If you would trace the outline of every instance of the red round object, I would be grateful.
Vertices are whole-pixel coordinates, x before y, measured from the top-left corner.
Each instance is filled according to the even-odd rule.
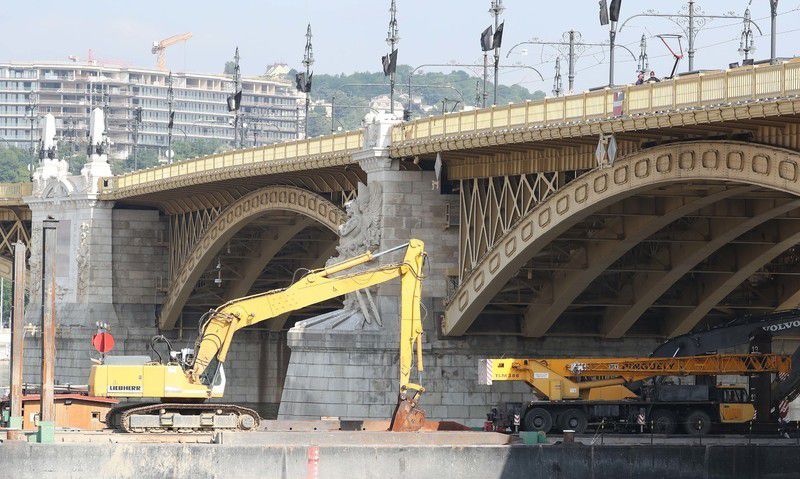
[[[97,351],[101,353],[106,353],[112,350],[115,344],[112,334],[105,332],[95,334],[92,338],[92,344]]]

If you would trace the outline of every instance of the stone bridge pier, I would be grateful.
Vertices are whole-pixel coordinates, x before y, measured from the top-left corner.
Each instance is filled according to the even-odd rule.
[[[41,333],[40,329],[42,274],[42,222],[47,219],[57,220],[56,295],[57,342],[56,385],[86,385],[92,358],[99,356],[89,342],[99,323],[107,323],[117,342],[112,354],[147,354],[149,340],[157,332],[155,312],[162,299],[156,293],[156,285],[165,270],[165,248],[152,239],[164,236],[165,228],[157,210],[114,209],[114,202],[100,200],[97,185],[112,174],[106,156],[94,154],[79,175],[69,175],[66,161],[44,158],[34,175],[34,188],[31,196],[24,199],[31,209],[30,276],[30,299],[26,309],[25,382],[39,381],[41,358]]]
[[[493,405],[509,402],[523,402],[531,399],[530,389],[521,383],[503,383],[490,386],[478,385],[478,359],[499,355],[563,355],[565,351],[583,351],[587,354],[610,354],[604,343],[585,338],[546,338],[528,339],[511,336],[488,336],[440,337],[440,326],[446,299],[458,274],[459,228],[448,220],[449,215],[457,214],[459,197],[454,194],[442,194],[435,182],[435,173],[389,156],[389,133],[396,120],[384,117],[375,119],[365,127],[365,150],[353,156],[367,175],[367,185],[360,185],[357,198],[348,208],[348,220],[342,227],[339,251],[341,257],[351,256],[367,249],[384,250],[404,243],[413,237],[424,241],[428,257],[422,295],[424,326],[424,372],[418,380],[427,390],[421,402],[429,418],[457,420],[472,426],[482,425],[486,414]],[[384,419],[390,417],[398,395],[398,354],[399,280],[375,287],[374,296],[378,311],[373,315],[355,299],[347,298],[344,310],[302,321],[288,331],[288,343],[291,353],[279,411],[280,419],[308,419],[326,417]],[[654,346],[654,341],[614,341],[615,349],[643,353]],[[403,253],[399,252],[392,257],[379,258],[386,263],[400,260]]]

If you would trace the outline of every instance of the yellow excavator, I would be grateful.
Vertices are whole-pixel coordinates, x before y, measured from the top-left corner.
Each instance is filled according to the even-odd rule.
[[[399,359],[399,389],[398,402],[388,428],[394,431],[417,431],[425,424],[424,412],[416,407],[424,387],[411,382],[412,367],[419,372],[423,371],[422,351],[421,292],[422,270],[425,258],[424,243],[413,238],[406,244],[378,253],[367,252],[345,261],[309,273],[288,287],[232,300],[210,311],[201,322],[200,334],[193,349],[171,351],[167,362],[153,360],[147,356],[107,356],[92,366],[89,381],[89,394],[93,396],[132,399],[159,399],[158,403],[132,403],[115,408],[108,414],[108,424],[128,432],[190,432],[228,430],[252,430],[259,426],[260,418],[256,411],[238,405],[204,402],[209,398],[222,398],[225,386],[224,363],[236,331],[305,307],[395,279],[401,278],[401,303]],[[359,271],[353,269],[403,248],[407,249],[403,261]]]

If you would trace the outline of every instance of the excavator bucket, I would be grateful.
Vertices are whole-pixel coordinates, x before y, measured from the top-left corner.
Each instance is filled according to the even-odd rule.
[[[402,394],[399,396],[398,401],[390,422],[389,430],[396,432],[415,432],[420,430],[425,424],[425,411],[417,407],[417,398],[420,394],[417,392],[413,397],[409,397]]]

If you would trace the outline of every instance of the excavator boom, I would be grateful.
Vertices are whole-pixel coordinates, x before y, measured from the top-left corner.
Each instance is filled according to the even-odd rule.
[[[134,357],[107,358],[107,364],[93,365],[89,382],[90,394],[99,396],[172,399],[180,403],[222,396],[225,384],[223,366],[235,334],[239,330],[324,301],[399,278],[401,282],[399,381],[398,403],[390,425],[391,430],[400,431],[417,430],[425,425],[424,412],[416,408],[419,396],[425,391],[421,385],[411,382],[412,369],[422,372],[421,280],[425,255],[423,241],[412,239],[407,243],[380,253],[368,252],[345,261],[308,273],[289,287],[232,300],[207,313],[201,323],[201,334],[196,341],[194,350],[170,353],[172,360],[165,364]],[[219,424],[227,428],[250,429],[258,424],[258,413],[235,405],[206,405],[154,404],[121,411],[115,420],[123,429],[138,431],[171,429],[212,430]],[[355,269],[381,256],[404,248],[406,249],[403,261],[362,270]]]

